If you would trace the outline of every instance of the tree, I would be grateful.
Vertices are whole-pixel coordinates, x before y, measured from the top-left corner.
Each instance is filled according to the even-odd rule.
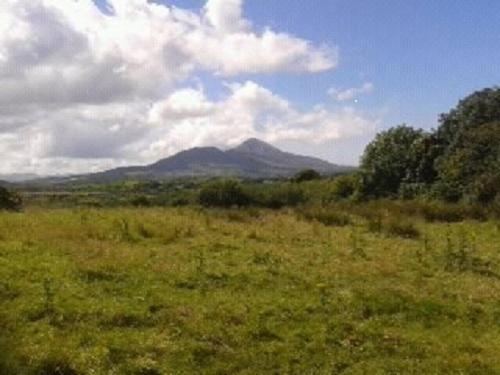
[[[402,184],[427,184],[433,182],[435,175],[433,161],[434,155],[437,151],[435,138],[422,130],[417,130],[405,125],[401,125],[380,133],[376,137],[366,148],[361,160],[360,173],[360,184],[361,194],[366,197],[373,197],[396,196],[399,192]]]
[[[477,91],[460,101],[456,107],[449,112],[440,116],[440,125],[436,133],[437,137],[442,145],[446,148],[450,147],[453,148],[457,142],[464,138],[465,133],[476,127],[486,124],[500,121],[500,88],[494,87]]]
[[[280,184],[282,183],[265,187],[258,196],[258,203],[263,206],[268,208],[277,209],[284,207],[292,207],[297,206],[306,202],[307,198],[303,189],[299,185],[291,183]]]
[[[17,194],[10,192],[6,189],[5,188],[0,186],[0,209],[9,210],[19,210],[21,207],[21,199]]]
[[[486,202],[492,200],[499,193],[500,171],[500,88],[494,87],[475,92],[459,102],[455,108],[440,117],[440,125],[436,132],[436,138],[441,149],[441,154],[436,163],[436,168],[438,172],[438,181],[435,188],[439,196],[448,200],[457,200],[466,197],[476,201]]]
[[[302,182],[316,180],[321,178],[321,177],[320,173],[313,169],[306,169],[296,173],[292,180],[299,183]]]
[[[209,183],[202,187],[199,196],[199,200],[200,204],[206,207],[221,207],[228,208],[234,206],[240,207],[249,205],[252,201],[250,196],[239,182],[234,180],[220,180]]]
[[[453,190],[451,197],[456,200],[466,196],[475,201],[486,202],[493,200],[500,191],[500,121],[465,128],[461,131],[461,135],[449,146],[438,164],[439,176],[439,184],[442,193],[448,193],[443,186]],[[448,198],[447,194],[442,194],[444,198]]]

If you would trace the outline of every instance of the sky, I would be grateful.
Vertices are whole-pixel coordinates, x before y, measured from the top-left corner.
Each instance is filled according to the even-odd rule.
[[[230,148],[251,137],[259,138],[287,151],[320,157],[339,164],[356,165],[364,148],[377,132],[402,123],[426,129],[436,128],[439,114],[448,111],[462,98],[476,90],[497,85],[500,81],[500,3],[496,0],[457,1],[453,0],[313,0],[157,0],[1,0],[0,5],[0,148],[4,161],[0,166],[0,173],[34,173],[45,175],[92,172],[125,165],[147,164],[190,147],[211,146]]]

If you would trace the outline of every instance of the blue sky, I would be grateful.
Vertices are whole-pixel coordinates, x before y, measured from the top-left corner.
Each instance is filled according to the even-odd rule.
[[[436,128],[438,115],[454,107],[460,99],[477,90],[500,84],[500,0],[154,0],[107,0],[115,11],[105,11],[105,0],[59,1],[19,0],[14,2],[0,2],[2,21],[0,26],[0,71],[8,72],[0,77],[0,150],[6,161],[0,168],[0,173],[22,172],[45,174],[76,173],[103,170],[124,165],[150,163],[188,148],[203,146],[232,147],[250,137],[260,138],[287,151],[320,157],[341,164],[357,164],[366,144],[372,140],[376,132],[403,123],[427,129]],[[173,6],[181,10],[173,12],[166,6]]]
[[[258,27],[269,26],[276,30],[293,34],[319,44],[323,43],[340,48],[340,65],[334,70],[313,75],[301,75],[279,74],[271,76],[241,76],[240,79],[250,78],[285,96],[299,106],[308,106],[320,102],[329,102],[325,94],[330,87],[347,88],[359,86],[368,80],[376,86],[373,93],[358,99],[357,107],[372,111],[384,111],[383,127],[391,126],[404,122],[418,127],[431,128],[436,126],[438,114],[449,110],[457,101],[475,90],[500,84],[500,2],[496,0],[379,0],[375,1],[361,0],[247,0],[244,5],[245,17]],[[203,7],[204,2],[200,0],[169,0],[156,2],[195,10]],[[206,82],[215,92],[220,85],[206,77]]]

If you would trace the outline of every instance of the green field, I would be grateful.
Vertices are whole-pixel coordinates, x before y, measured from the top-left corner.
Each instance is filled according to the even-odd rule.
[[[500,374],[500,225],[496,220],[453,223],[427,222],[418,216],[387,223],[347,212],[334,214],[327,220],[292,210],[211,210],[188,208],[28,209],[22,213],[0,213],[0,286],[1,374],[397,374]]]

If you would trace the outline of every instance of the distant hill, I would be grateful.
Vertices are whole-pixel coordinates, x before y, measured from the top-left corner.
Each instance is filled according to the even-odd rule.
[[[301,170],[312,168],[323,174],[333,174],[352,170],[352,167],[340,166],[317,158],[302,156],[284,152],[273,146],[257,139],[250,139],[235,148],[224,151],[214,147],[199,147],[186,150],[152,164],[143,166],[122,167],[98,173],[60,178],[39,180],[48,183],[86,182],[91,183],[107,183],[126,179],[145,180],[159,180],[189,177],[211,177],[228,176],[252,178],[265,178],[288,177]]]
[[[13,183],[24,182],[32,180],[38,179],[41,177],[35,174],[0,174],[0,180]]]

